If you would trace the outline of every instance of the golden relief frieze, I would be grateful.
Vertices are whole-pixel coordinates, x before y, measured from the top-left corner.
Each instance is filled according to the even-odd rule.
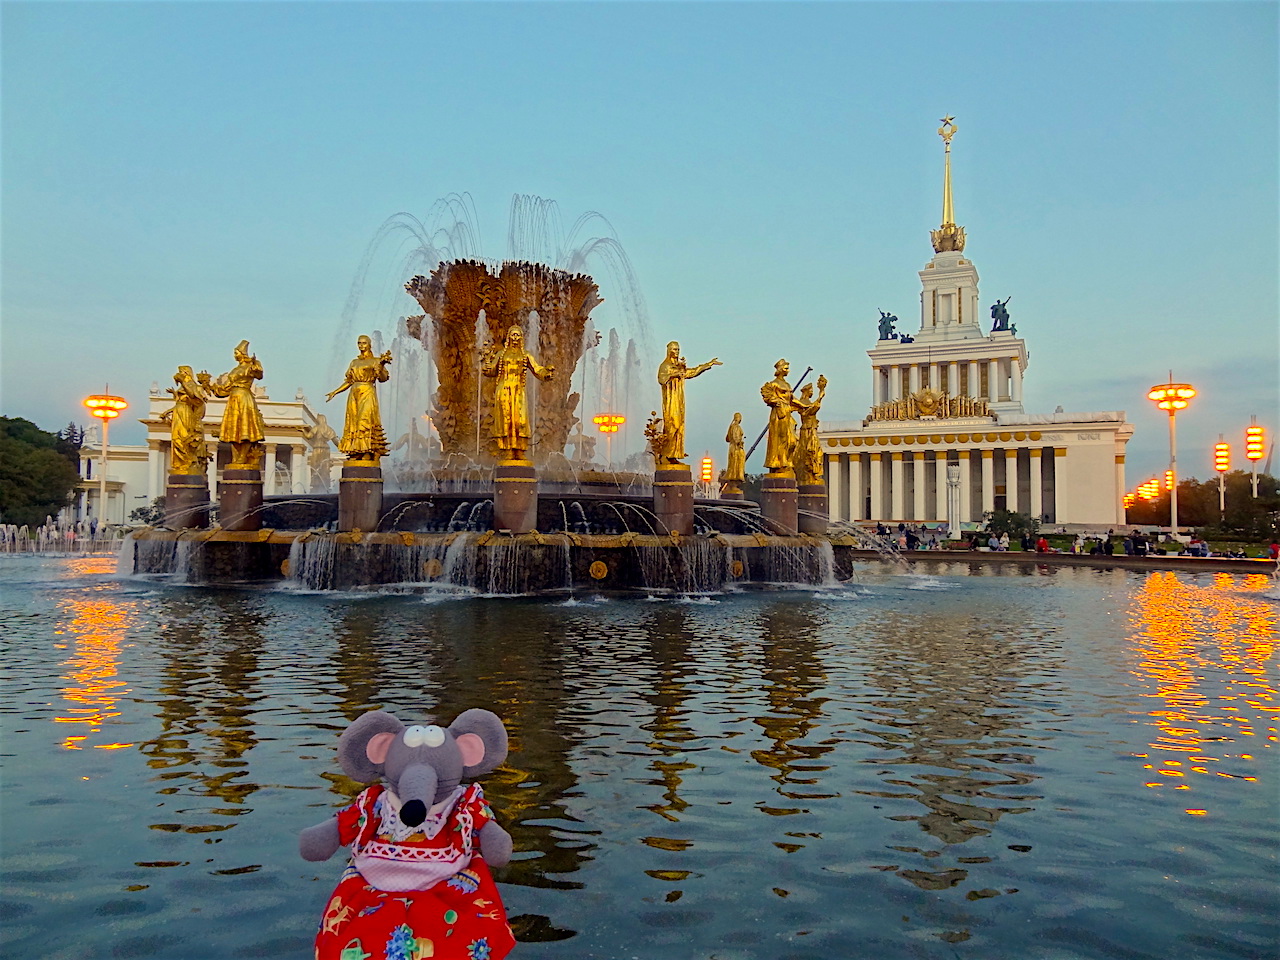
[[[964,396],[951,396],[945,391],[925,387],[900,400],[890,400],[873,406],[865,422],[929,419],[995,418],[990,410],[988,400]]]

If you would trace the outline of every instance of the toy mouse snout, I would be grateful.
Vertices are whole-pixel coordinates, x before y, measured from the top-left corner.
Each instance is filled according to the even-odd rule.
[[[430,803],[433,801],[437,786],[437,776],[433,767],[427,764],[415,764],[406,768],[401,775],[398,785],[398,794],[402,801],[398,819],[407,826],[417,826],[425,820]]]

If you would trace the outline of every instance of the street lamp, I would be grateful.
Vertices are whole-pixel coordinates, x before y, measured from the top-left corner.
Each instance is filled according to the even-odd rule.
[[[1189,384],[1172,382],[1172,375],[1170,371],[1170,382],[1154,386],[1149,390],[1148,398],[1156,403],[1157,407],[1169,412],[1170,452],[1170,511],[1171,537],[1177,538],[1177,478],[1176,455],[1176,412],[1187,407],[1191,399],[1197,395],[1197,391]]]
[[[1264,428],[1256,424],[1256,416],[1251,418],[1251,425],[1246,429],[1245,450],[1245,457],[1251,461],[1251,475],[1252,495],[1256,500],[1258,487],[1257,472],[1257,461],[1262,458],[1264,446]]]
[[[626,416],[619,414],[604,413],[593,416],[592,421],[605,436],[606,440],[607,459],[610,469],[612,465],[611,456],[611,443],[612,437],[626,421]]]
[[[1230,445],[1223,440],[1222,434],[1220,434],[1219,441],[1214,447],[1214,468],[1218,475],[1218,482],[1220,506],[1220,519],[1225,513],[1225,473],[1230,467]]]
[[[102,440],[100,453],[98,522],[101,526],[106,524],[106,490],[108,447],[108,429],[110,421],[118,417],[121,411],[128,407],[128,403],[124,398],[105,393],[88,397],[83,402],[91,414],[102,421]]]

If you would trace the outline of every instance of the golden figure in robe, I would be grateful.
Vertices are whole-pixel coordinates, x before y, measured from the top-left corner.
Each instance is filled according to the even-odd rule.
[[[741,412],[736,412],[728,428],[725,439],[729,446],[726,466],[720,476],[722,492],[741,493],[745,477],[745,436],[741,425],[742,417]]]
[[[680,344],[673,340],[667,346],[666,357],[660,365],[657,375],[662,394],[662,408],[663,438],[660,459],[662,463],[678,463],[688,456],[684,447],[686,411],[684,385],[685,380],[694,378],[722,362],[716,358],[692,368],[688,367],[684,357],[680,356]]]
[[[787,378],[790,368],[789,364],[784,358],[775,363],[775,378],[761,387],[762,400],[771,408],[767,431],[767,442],[765,466],[771,474],[786,477],[794,477],[793,462],[797,440],[793,415],[800,407]]]
[[[376,384],[390,379],[386,367],[393,360],[389,350],[376,358],[372,351],[372,341],[366,334],[357,339],[358,356],[350,362],[342,384],[326,395],[326,400],[331,400],[340,393],[348,391],[343,433],[338,445],[340,451],[347,454],[348,461],[367,461],[376,466],[389,451],[379,412]]]
[[[531,371],[538,380],[551,381],[556,372],[552,365],[541,366],[524,348],[523,333],[518,326],[513,325],[508,329],[503,345],[486,344],[481,359],[482,372],[484,376],[497,379],[493,402],[493,425],[491,437],[502,452],[504,461],[524,461],[532,435],[526,392],[526,374]]]
[[[204,432],[203,424],[210,383],[210,375],[206,370],[194,375],[192,367],[184,365],[179,367],[173,378],[177,386],[167,390],[174,398],[174,407],[160,414],[159,419],[171,423],[171,474],[198,475],[205,473],[207,463],[210,459]]]
[[[219,433],[220,441],[231,443],[233,454],[227,469],[260,470],[265,434],[265,425],[253,394],[253,381],[263,379],[262,363],[248,351],[249,341],[243,339],[235,348],[233,354],[238,365],[230,371],[220,376],[209,385],[209,390],[214,396],[227,398]]]
[[[800,417],[800,429],[795,462],[795,472],[798,483],[819,484],[823,482],[823,457],[818,432],[818,413],[823,402],[828,381],[825,377],[820,375],[817,381],[818,397],[813,399],[813,385],[807,384],[803,387],[797,407]]]

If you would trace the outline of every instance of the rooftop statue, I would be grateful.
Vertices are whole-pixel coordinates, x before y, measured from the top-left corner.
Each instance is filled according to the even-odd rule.
[[[491,435],[506,461],[525,461],[532,434],[526,391],[526,372],[532,372],[539,380],[551,381],[556,372],[552,365],[542,366],[524,348],[523,331],[513,324],[507,331],[503,345],[499,347],[491,342],[486,344],[481,357],[481,366],[483,375],[497,380],[493,403],[493,424]]]
[[[167,389],[174,398],[174,407],[160,414],[160,420],[169,422],[171,427],[171,474],[198,475],[206,472],[206,465],[210,458],[204,434],[203,423],[211,375],[205,370],[194,376],[192,367],[184,365],[179,367],[173,378],[178,387]]]
[[[663,437],[659,461],[666,463],[678,463],[688,456],[684,446],[686,411],[685,404],[684,381],[698,376],[722,362],[716,358],[692,368],[688,367],[684,357],[680,355],[680,345],[676,340],[667,344],[667,353],[658,370],[657,379],[662,391],[662,409]]]
[[[894,325],[899,321],[896,316],[880,310],[879,331],[879,340],[886,340],[893,339],[895,335],[894,330]]]
[[[262,442],[265,437],[265,424],[257,405],[252,382],[263,378],[263,366],[256,356],[249,353],[249,341],[243,339],[233,350],[236,367],[212,381],[208,388],[212,395],[227,398],[219,433],[219,439],[232,445],[232,458],[227,469],[260,470],[262,455]]]
[[[813,385],[807,384],[801,389],[799,410],[800,416],[800,427],[797,451],[795,458],[795,469],[797,482],[804,484],[818,484],[823,482],[823,458],[818,431],[818,413],[823,402],[828,381],[825,377],[820,375],[817,381],[818,393],[817,399],[813,399]]]
[[[381,421],[375,383],[388,381],[389,374],[386,368],[392,359],[389,350],[376,358],[372,352],[370,336],[362,335],[357,339],[358,355],[349,365],[343,383],[325,396],[328,401],[338,394],[349,390],[343,433],[338,445],[350,461],[370,461],[375,465],[390,452]]]
[[[1006,306],[1011,298],[1010,296],[1003,301],[998,301],[991,306],[991,316],[993,320],[992,332],[1005,331],[1009,331],[1009,314]]]

